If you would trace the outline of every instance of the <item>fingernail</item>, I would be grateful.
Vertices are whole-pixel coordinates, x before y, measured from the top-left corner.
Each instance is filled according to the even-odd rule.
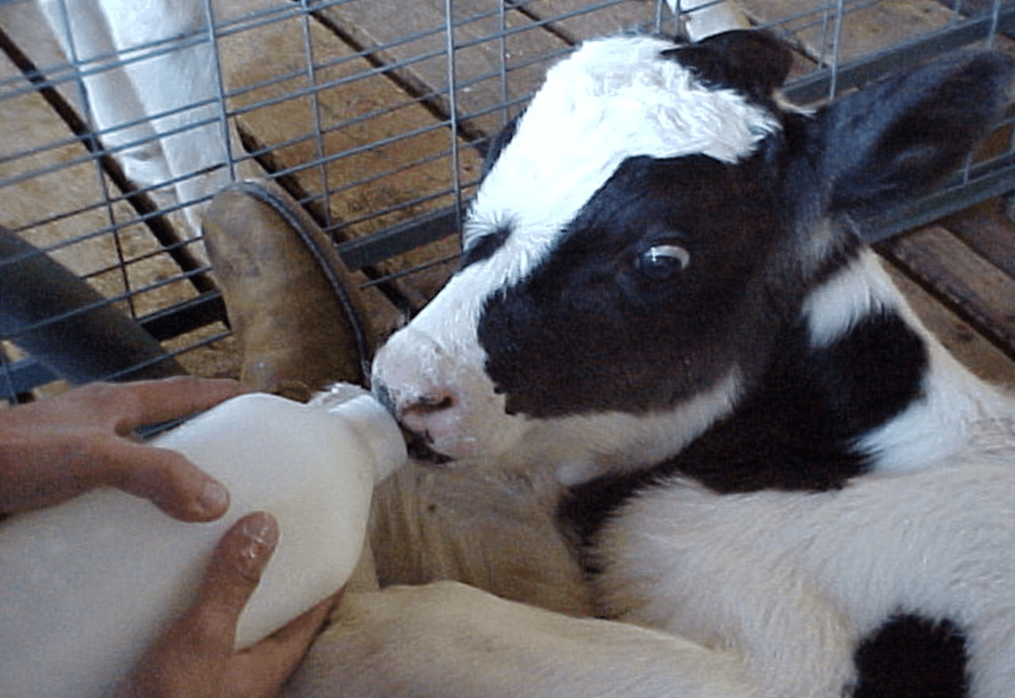
[[[206,481],[198,500],[198,504],[203,512],[210,515],[219,514],[223,512],[228,508],[229,502],[229,494],[227,489],[220,483],[210,479]]]
[[[249,538],[265,547],[272,548],[277,544],[278,538],[278,527],[273,518],[269,515],[261,513],[251,516],[244,522],[243,533]]]
[[[239,551],[238,568],[241,575],[253,582],[259,581],[264,565],[277,544],[279,535],[278,528],[273,518],[264,514],[259,514],[248,518],[243,524],[242,534],[248,539]]]

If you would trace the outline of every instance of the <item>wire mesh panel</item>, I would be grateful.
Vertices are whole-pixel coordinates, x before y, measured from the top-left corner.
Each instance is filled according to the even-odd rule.
[[[484,145],[526,102],[548,66],[584,38],[621,31],[692,33],[729,18],[730,4],[701,0],[666,3],[653,0],[417,0],[407,4],[378,0],[172,0],[138,3],[115,0],[24,0],[0,3],[0,309],[0,393],[10,402],[70,383],[186,372],[208,375],[234,375],[236,362],[223,306],[201,242],[200,217],[216,190],[238,178],[273,178],[311,213],[333,239],[367,293],[369,306],[383,328],[420,308],[455,267],[459,218],[479,179]],[[1010,50],[1007,32],[1015,30],[1015,3],[1011,0],[742,0],[737,20],[773,30],[797,48],[797,59],[787,93],[799,103],[813,104],[939,53],[979,44]],[[866,226],[891,234],[1013,188],[1011,129],[1006,126],[952,183],[912,208]]]

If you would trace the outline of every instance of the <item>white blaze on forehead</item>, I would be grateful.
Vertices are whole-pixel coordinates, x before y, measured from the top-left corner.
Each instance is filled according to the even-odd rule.
[[[677,46],[669,41],[646,37],[624,37],[591,41],[549,71],[545,83],[519,121],[516,132],[485,179],[470,212],[465,231],[466,241],[493,232],[504,224],[511,229],[508,249],[498,256],[505,257],[502,280],[509,284],[523,277],[541,260],[560,232],[628,157],[641,156],[668,158],[700,153],[731,164],[750,154],[764,137],[780,127],[773,114],[732,90],[707,87],[675,59],[660,55]]]

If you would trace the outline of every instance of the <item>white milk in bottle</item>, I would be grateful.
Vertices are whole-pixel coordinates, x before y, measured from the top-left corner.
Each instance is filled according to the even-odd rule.
[[[229,400],[152,441],[153,445],[179,451],[228,487],[231,507],[223,517],[211,523],[183,523],[174,520],[147,501],[110,488],[96,490],[52,508],[14,516],[0,524],[0,694],[6,698],[106,698],[174,617],[189,604],[217,541],[238,518],[253,511],[268,511],[279,521],[280,542],[238,624],[237,647],[251,645],[338,590],[349,577],[362,551],[372,487],[406,460],[405,446],[396,422],[379,403],[362,390],[340,404],[307,405],[264,394],[249,394]]]

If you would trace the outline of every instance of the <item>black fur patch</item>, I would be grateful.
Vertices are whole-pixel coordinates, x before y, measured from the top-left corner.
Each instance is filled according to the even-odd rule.
[[[773,177],[762,155],[730,166],[702,155],[663,160],[637,156],[624,162],[563,233],[561,242],[528,278],[487,298],[478,328],[479,340],[488,357],[486,370],[499,391],[506,394],[508,410],[539,418],[617,410],[638,414],[670,407],[710,385],[746,357],[764,357],[782,320],[778,317],[802,290],[771,293],[773,245],[785,237],[784,222],[777,216]],[[686,269],[664,280],[645,274],[639,262],[650,248],[677,245],[691,256]]]
[[[463,269],[471,265],[487,259],[503,246],[511,233],[511,226],[503,226],[490,233],[485,235],[470,243],[464,251],[458,269]]]
[[[683,45],[665,52],[664,56],[672,58],[693,71],[700,81],[710,87],[736,90],[756,102],[767,106],[772,104],[771,93],[784,83],[792,65],[792,53],[786,44],[767,32],[734,30],[712,36],[694,44]]]
[[[717,423],[672,461],[658,468],[662,474],[678,473],[689,476],[720,493],[773,489],[818,491],[839,488],[868,468],[869,456],[856,450],[855,441],[871,429],[883,424],[922,397],[922,381],[928,364],[924,342],[895,312],[866,317],[851,332],[828,347],[804,352],[780,351],[758,390],[754,390],[732,416]],[[790,346],[806,343],[801,327]]]
[[[858,679],[852,694],[853,698],[964,698],[968,695],[967,666],[967,655],[964,635],[955,624],[947,620],[937,622],[912,615],[896,615],[861,644],[855,656]]]
[[[819,491],[840,488],[870,468],[870,455],[857,450],[856,441],[866,433],[890,420],[922,397],[922,382],[929,361],[923,340],[893,311],[866,317],[848,333],[830,346],[814,350],[808,346],[806,327],[798,326],[784,336],[770,368],[732,415],[713,425],[675,457],[648,470],[621,476],[607,476],[575,487],[560,509],[560,516],[583,544],[591,544],[598,529],[624,502],[646,488],[664,486],[671,476],[690,477],[719,494],[756,491],[765,489]]]

